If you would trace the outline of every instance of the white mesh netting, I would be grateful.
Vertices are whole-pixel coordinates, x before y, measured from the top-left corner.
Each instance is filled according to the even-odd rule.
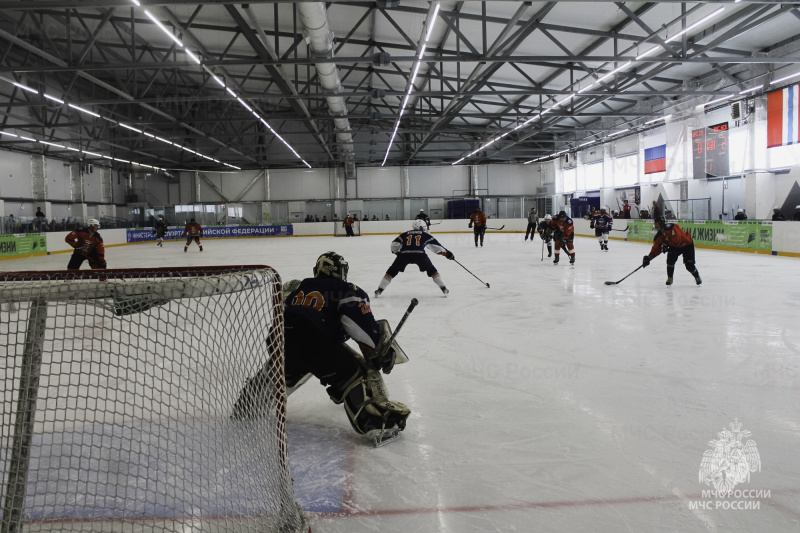
[[[0,273],[0,333],[4,351],[0,371],[3,387],[0,451],[2,531],[83,531],[189,530],[194,531],[308,531],[306,520],[295,501],[289,472],[286,428],[281,285],[277,273],[268,267],[196,268],[192,269],[134,269],[121,271]],[[270,377],[260,385],[258,416],[231,416],[247,379],[257,375]]]

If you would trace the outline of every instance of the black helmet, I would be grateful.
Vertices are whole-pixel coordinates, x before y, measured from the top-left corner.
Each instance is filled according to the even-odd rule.
[[[559,218],[560,217],[567,217],[567,213],[563,210],[558,213]]]
[[[347,261],[340,255],[334,252],[330,251],[319,256],[313,269],[313,273],[315,278],[328,277],[340,279],[346,281],[349,268]]]
[[[658,217],[654,219],[654,224],[659,224],[662,228],[666,226],[666,221],[664,217]]]

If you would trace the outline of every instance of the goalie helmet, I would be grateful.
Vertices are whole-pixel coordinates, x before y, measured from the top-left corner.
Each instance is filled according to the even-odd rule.
[[[314,278],[327,277],[340,279],[346,281],[349,268],[347,261],[340,255],[333,251],[329,251],[319,256],[313,269]]]
[[[100,221],[94,218],[90,218],[89,220],[88,218],[87,225],[90,226],[95,226],[98,228],[100,228]]]
[[[415,230],[423,231],[427,229],[427,225],[425,221],[421,219],[417,219],[412,222],[412,229]]]

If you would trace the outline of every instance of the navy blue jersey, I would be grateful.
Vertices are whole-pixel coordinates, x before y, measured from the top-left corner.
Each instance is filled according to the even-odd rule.
[[[432,236],[428,233],[420,230],[411,230],[399,235],[391,244],[391,252],[402,255],[407,254],[424,254],[428,247],[433,252],[439,254],[443,254],[448,251]]]
[[[594,228],[598,229],[611,229],[613,222],[613,218],[607,214],[603,214],[599,212],[593,215]]]
[[[351,338],[361,344],[375,348],[380,338],[378,326],[371,312],[369,299],[366,293],[356,285],[334,278],[305,278],[296,290],[287,297],[285,305],[285,313],[302,316],[312,324],[319,334],[337,342],[344,342]]]

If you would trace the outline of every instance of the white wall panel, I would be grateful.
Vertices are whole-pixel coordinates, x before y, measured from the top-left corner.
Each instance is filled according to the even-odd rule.
[[[534,166],[528,165],[493,165],[487,166],[489,195],[522,195],[535,194],[539,179],[539,174]]]
[[[313,169],[301,170],[279,169],[270,171],[271,201],[287,200],[326,199],[330,198],[330,187],[329,183],[330,173],[328,169]]]
[[[358,196],[361,198],[398,198],[402,196],[402,181],[403,183],[402,170],[400,167],[391,167],[387,168],[379,167],[366,167],[364,168],[359,168],[357,177],[358,185]]]
[[[30,155],[4,151],[0,152],[0,195],[6,198],[29,198],[32,196],[31,173],[31,166]]]
[[[48,200],[70,200],[70,164],[62,161],[49,159],[47,162]]]
[[[444,167],[409,167],[410,197],[452,197],[454,190],[464,191],[468,189],[468,166],[448,166]],[[480,184],[480,178],[481,172],[479,171],[479,187],[486,187]]]

